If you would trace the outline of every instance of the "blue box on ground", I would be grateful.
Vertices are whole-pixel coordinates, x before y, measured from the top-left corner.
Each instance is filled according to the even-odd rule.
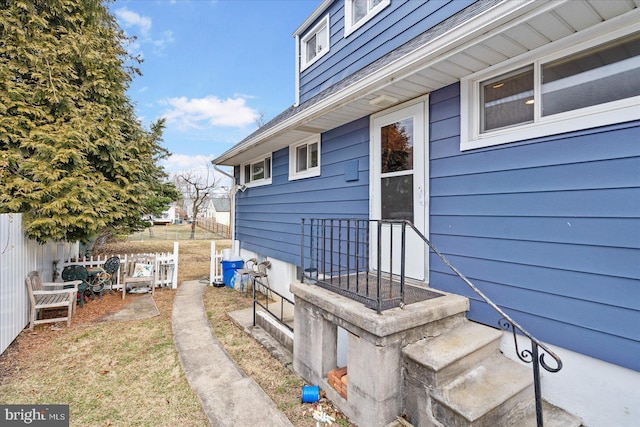
[[[233,288],[233,280],[235,273],[235,271],[242,268],[244,264],[244,261],[240,259],[236,260],[223,260],[221,261],[223,276],[223,281],[227,287]]]

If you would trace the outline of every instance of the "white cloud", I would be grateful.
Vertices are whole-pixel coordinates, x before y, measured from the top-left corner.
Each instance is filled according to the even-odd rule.
[[[170,107],[162,116],[166,118],[168,123],[175,123],[184,128],[195,128],[199,129],[209,126],[236,127],[243,127],[254,123],[259,114],[257,111],[247,106],[245,98],[229,98],[222,100],[215,96],[211,95],[203,98],[195,98],[189,99],[185,97],[173,98],[162,101]]]
[[[230,179],[212,168],[211,161],[216,157],[212,154],[206,155],[195,155],[173,154],[161,162],[166,172],[172,177],[176,174],[187,171],[200,175],[204,181],[207,177],[207,173],[213,173],[216,180],[220,181],[221,185],[229,187],[230,183]],[[232,173],[232,169],[228,172]],[[211,175],[208,179],[212,179]]]
[[[234,92],[233,97],[236,98],[253,99],[257,97],[252,95],[240,93],[235,93]]]
[[[167,45],[173,43],[175,40],[173,36],[173,32],[171,30],[167,30],[162,32],[161,38],[148,41],[154,46],[154,52],[161,54],[164,49]]]
[[[168,173],[172,173],[197,169],[205,169],[214,157],[214,155],[195,155],[173,154],[163,161],[163,164]]]
[[[115,10],[115,14],[122,27],[129,29],[132,34],[138,36],[137,40],[129,42],[129,47],[128,49],[130,53],[144,57],[142,50],[142,45],[151,45],[155,54],[162,55],[166,46],[174,42],[173,32],[169,29],[162,32],[159,38],[153,38],[151,33],[152,25],[152,19],[141,15],[125,7]]]
[[[125,7],[123,7],[116,10],[115,13],[116,17],[120,20],[124,27],[129,28],[135,27],[140,31],[141,35],[146,36],[148,35],[150,31],[152,26],[152,22],[150,18],[141,16],[137,13],[130,10]]]

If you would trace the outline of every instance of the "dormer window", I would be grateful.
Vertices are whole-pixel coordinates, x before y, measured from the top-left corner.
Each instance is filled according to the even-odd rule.
[[[345,37],[358,29],[389,5],[391,0],[345,0]]]
[[[329,51],[329,15],[327,15],[310,30],[301,40],[301,65],[303,69],[309,66]]]

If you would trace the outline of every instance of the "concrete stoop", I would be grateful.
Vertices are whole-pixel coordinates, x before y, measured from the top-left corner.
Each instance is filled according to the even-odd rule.
[[[371,427],[398,427],[410,424],[419,427],[489,427],[536,426],[532,366],[515,362],[500,353],[499,346],[503,331],[472,322],[465,317],[469,307],[468,299],[458,295],[445,293],[439,297],[386,311],[381,315],[357,302],[319,287],[293,282],[290,287],[296,298],[295,313],[294,370],[309,382],[320,386],[332,402],[356,425]],[[345,398],[334,391],[328,380],[328,373],[337,367],[337,327],[347,330],[348,393]],[[582,421],[560,409],[544,405],[545,427],[579,427]]]
[[[424,338],[403,348],[402,354],[404,379],[405,409],[408,420],[415,426],[444,426],[451,427],[474,426],[536,426],[532,368],[512,361],[499,353],[499,342],[502,331],[467,321],[462,324],[435,337]],[[581,420],[551,405],[545,405],[545,426],[581,426]]]

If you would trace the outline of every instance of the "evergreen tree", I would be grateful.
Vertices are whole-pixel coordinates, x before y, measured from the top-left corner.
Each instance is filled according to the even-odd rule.
[[[101,0],[0,0],[0,212],[23,213],[23,225],[28,236],[41,242],[49,240],[87,241],[104,230],[115,229],[128,232],[145,227],[144,215],[158,210],[166,200],[177,197],[172,185],[163,184],[168,179],[158,162],[170,154],[161,146],[163,122],[154,123],[150,131],[145,130],[136,118],[133,106],[126,93],[132,79],[139,71],[126,63],[139,63],[128,55],[124,46],[127,39]]]

